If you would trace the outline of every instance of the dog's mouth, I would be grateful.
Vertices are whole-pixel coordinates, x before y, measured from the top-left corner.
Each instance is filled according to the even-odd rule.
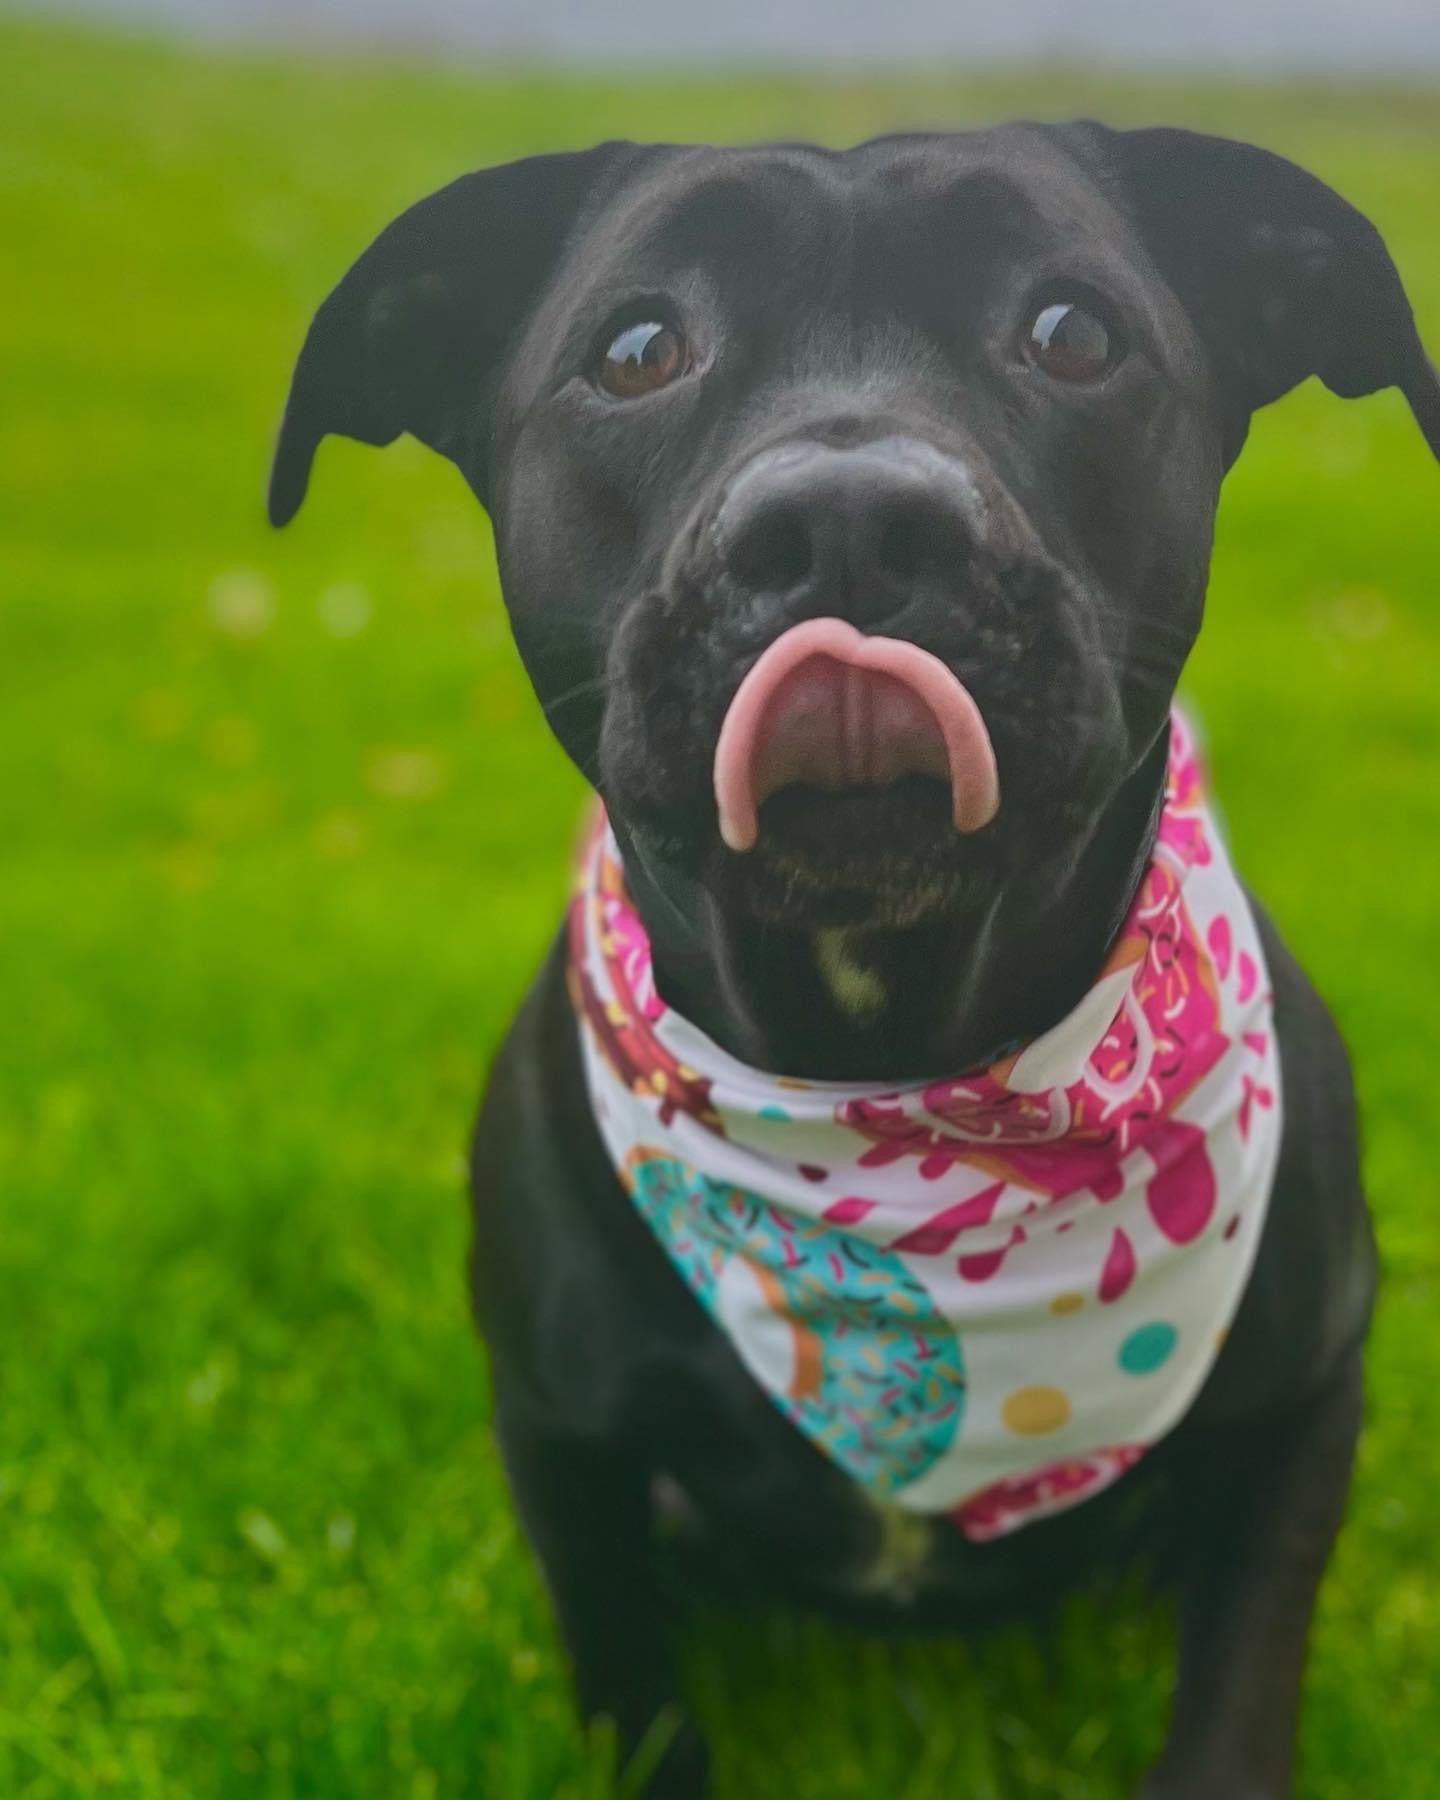
[[[972,834],[992,821],[1000,805],[998,772],[989,734],[976,701],[944,662],[910,641],[865,635],[840,619],[819,617],[789,628],[766,649],[745,676],[724,717],[713,762],[714,790],[722,839],[733,852],[749,853],[772,827],[782,830],[797,808],[822,800],[838,830],[890,804],[914,805],[956,833]]]

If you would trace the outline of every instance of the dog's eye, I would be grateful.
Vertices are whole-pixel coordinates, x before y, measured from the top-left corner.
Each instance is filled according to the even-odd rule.
[[[1070,383],[1094,382],[1104,376],[1117,360],[1117,337],[1097,313],[1074,301],[1056,300],[1045,304],[1035,313],[1022,334],[1022,352],[1032,364],[1055,379]]]
[[[681,334],[671,326],[652,321],[630,324],[613,338],[600,361],[597,377],[600,386],[618,398],[637,398],[666,386],[685,373],[689,365],[688,349]]]

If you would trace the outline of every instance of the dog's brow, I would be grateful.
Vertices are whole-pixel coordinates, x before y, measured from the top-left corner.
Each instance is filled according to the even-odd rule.
[[[1009,172],[982,161],[957,168],[952,160],[917,153],[888,158],[878,165],[859,154],[822,160],[815,156],[757,152],[710,165],[681,187],[652,190],[631,213],[631,228],[638,239],[663,239],[672,251],[685,248],[712,255],[719,240],[752,241],[786,231],[786,216],[801,205],[812,228],[829,200],[843,213],[856,208],[889,212],[902,199],[951,232],[971,237],[985,235],[998,245],[1030,230],[1045,214],[1026,185]]]
[[[672,236],[696,237],[700,243],[712,242],[716,232],[737,232],[778,223],[786,206],[803,199],[813,206],[822,190],[835,182],[815,157],[756,154],[713,165],[678,190],[662,190],[647,197],[642,216],[646,231]]]
[[[941,225],[947,232],[972,237],[983,235],[998,245],[1013,240],[1035,226],[1045,214],[1028,186],[1008,171],[982,161],[960,169],[917,156],[874,171],[875,193],[888,208],[903,196],[931,226]]]

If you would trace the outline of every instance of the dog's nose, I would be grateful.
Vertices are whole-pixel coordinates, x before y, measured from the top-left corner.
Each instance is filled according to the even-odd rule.
[[[750,592],[785,602],[786,612],[798,617],[817,612],[842,617],[862,629],[888,618],[913,598],[918,585],[952,583],[964,575],[979,526],[980,499],[964,465],[920,440],[894,437],[842,449],[810,440],[777,446],[761,454],[736,476],[716,518],[716,539],[730,577]]]

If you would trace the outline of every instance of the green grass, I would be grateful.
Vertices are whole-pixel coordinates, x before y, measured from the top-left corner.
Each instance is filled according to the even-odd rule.
[[[266,534],[259,501],[273,425],[309,308],[397,207],[466,166],[604,135],[855,138],[899,122],[954,122],[1024,111],[1194,122],[1265,140],[1331,177],[1381,223],[1440,346],[1440,112],[1432,92],[1160,86],[1057,75],[892,82],[550,80],[370,63],[203,53],[0,21],[0,763],[0,994],[0,1792],[8,1796],[493,1796],[497,1800],[599,1800],[609,1784],[571,1728],[556,1641],[487,1436],[484,1367],[463,1307],[462,1140],[486,1062],[555,922],[580,786],[544,733],[506,636],[485,522],[451,469],[407,443],[386,454],[328,444],[305,515],[284,538]],[[1351,405],[1305,390],[1261,420],[1224,506],[1208,629],[1192,672],[1240,858],[1337,1008],[1357,1055],[1387,1282],[1372,1357],[1372,1413],[1353,1518],[1326,1593],[1306,1711],[1304,1796],[1419,1800],[1432,1789],[1440,1688],[1440,1391],[1436,907],[1440,892],[1440,478],[1394,394]],[[1121,1795],[1159,1742],[1169,1660],[1164,1621],[1074,1609],[1054,1656],[1022,1641],[987,1649],[858,1643],[806,1623],[716,1621],[691,1650],[719,1750],[722,1800]]]

